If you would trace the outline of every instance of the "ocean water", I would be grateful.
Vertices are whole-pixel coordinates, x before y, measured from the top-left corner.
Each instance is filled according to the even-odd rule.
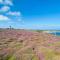
[[[52,32],[51,34],[58,36],[60,36],[60,32]]]

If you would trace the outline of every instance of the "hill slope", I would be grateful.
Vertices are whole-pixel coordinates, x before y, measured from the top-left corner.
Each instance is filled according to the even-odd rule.
[[[26,30],[12,30],[6,29],[8,30],[1,30],[0,33],[0,60],[60,60],[60,38],[47,33],[39,32],[41,33],[37,32],[34,32]]]

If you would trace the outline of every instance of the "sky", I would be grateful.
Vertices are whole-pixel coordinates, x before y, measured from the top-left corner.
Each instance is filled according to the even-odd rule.
[[[60,0],[0,0],[0,28],[7,28],[11,25],[13,28],[26,29],[60,29]]]

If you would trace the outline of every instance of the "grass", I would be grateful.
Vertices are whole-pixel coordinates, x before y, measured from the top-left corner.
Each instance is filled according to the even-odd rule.
[[[2,35],[2,37],[0,39],[2,39],[0,42],[0,48],[1,48],[2,48],[3,51],[1,52],[1,49],[0,49],[1,54],[2,52],[3,54],[4,55],[0,57],[0,60],[39,60],[39,58],[43,57],[44,59],[45,60],[60,60],[60,55],[59,51],[55,50],[52,50],[58,48],[56,47],[60,48],[60,42],[56,41],[58,42],[54,42],[54,39],[56,38],[52,38],[55,36],[48,35],[50,34],[46,34],[44,33],[44,34],[40,32],[43,32],[42,30],[37,30],[37,32],[38,32],[40,33],[32,33],[36,31],[30,32],[26,31],[16,31],[18,30],[11,31],[13,30],[9,31],[11,30],[7,30],[4,32],[5,31],[0,32]],[[48,39],[49,41],[51,37],[52,41],[52,43],[48,44],[47,45],[47,47],[43,45],[46,44],[45,42],[49,43],[48,42]],[[31,48],[34,46],[35,49]],[[57,40],[59,38],[56,37]],[[26,39],[27,42],[25,42]],[[19,39],[20,38],[22,39]],[[54,49],[51,49],[52,48]]]
[[[39,60],[37,56],[34,54],[23,54],[20,59],[23,60]]]
[[[8,59],[9,60],[16,60],[15,56],[13,56]]]
[[[58,42],[60,41],[48,44],[48,46],[60,46],[60,42]]]
[[[40,50],[42,52],[43,52],[45,60],[60,60],[60,53],[58,53],[58,52],[51,49],[42,47]]]

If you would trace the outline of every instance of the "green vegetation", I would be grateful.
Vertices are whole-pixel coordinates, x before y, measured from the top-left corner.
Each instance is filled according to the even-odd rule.
[[[18,30],[12,29],[11,31],[9,30],[5,30],[7,29],[3,30],[0,32],[0,60],[42,60],[43,57],[44,59],[45,60],[60,60],[60,38],[59,38],[55,36],[50,35],[52,34],[40,33],[48,30],[35,30],[31,31],[23,30]],[[50,42],[51,40],[51,44]],[[36,33],[37,32],[39,33]]]
[[[44,48],[46,47],[42,47],[41,46],[40,51],[44,53],[44,59],[47,60],[60,60],[60,53],[57,53],[59,52],[52,50],[54,49]]]
[[[13,56],[8,59],[9,60],[16,60],[16,58],[17,57]]]

